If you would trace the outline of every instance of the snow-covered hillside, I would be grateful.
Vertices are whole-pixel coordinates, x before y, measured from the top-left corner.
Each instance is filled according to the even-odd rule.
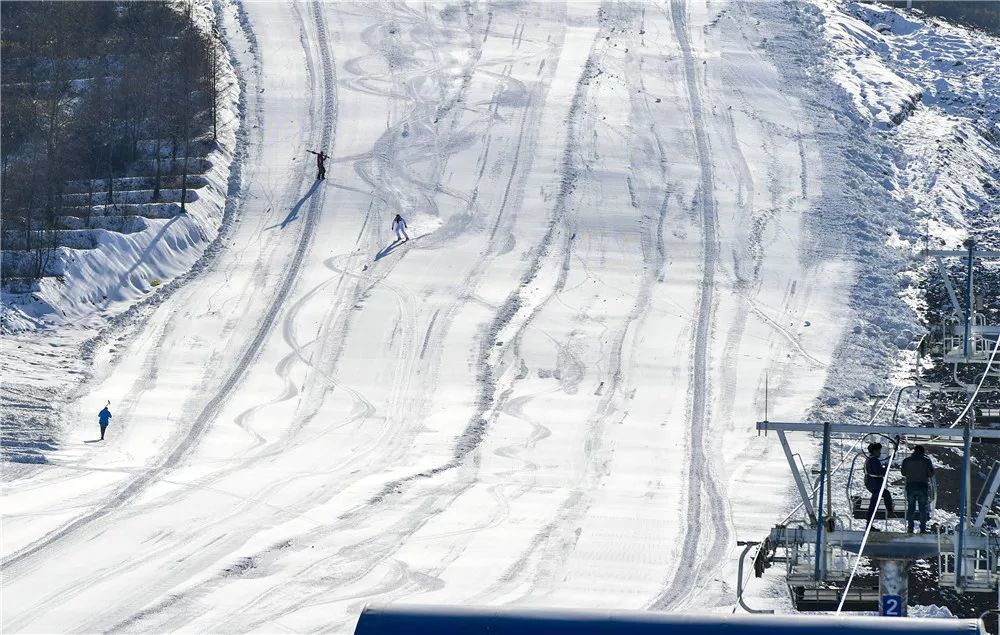
[[[107,180],[65,182],[67,205],[89,205],[85,208],[63,210],[62,224],[74,221],[78,228],[59,230],[43,276],[32,284],[6,284],[0,294],[0,333],[4,338],[0,364],[3,443],[0,458],[18,463],[45,462],[46,452],[58,443],[62,406],[81,386],[80,379],[90,375],[91,353],[99,339],[120,340],[120,326],[153,309],[182,284],[208,266],[216,251],[225,246],[219,239],[220,230],[234,222],[240,185],[239,156],[244,150],[239,140],[241,92],[239,80],[228,56],[218,57],[218,133],[214,141],[208,137],[191,144],[191,159],[170,158],[179,149],[165,141],[145,140],[138,144],[146,160],[137,160],[128,169],[135,175],[113,178],[114,197],[107,199]],[[190,4],[192,22],[202,32],[212,31],[216,11],[209,0],[199,0]],[[29,250],[5,253],[4,266],[37,257]],[[182,182],[187,186],[184,209],[180,208],[182,177],[174,172],[182,163],[192,174]],[[162,192],[154,194],[152,173],[162,171]],[[163,165],[154,168],[157,149]],[[86,221],[75,216],[86,208]]]
[[[942,41],[965,47],[966,77],[913,51],[922,22],[858,5],[675,0],[667,3],[221,3],[223,26],[245,86],[246,156],[239,173],[241,194],[210,258],[157,299],[116,315],[101,331],[58,328],[4,337],[4,371],[43,391],[59,383],[43,465],[4,464],[2,629],[6,631],[350,631],[363,604],[373,601],[723,610],[734,606],[736,539],[758,539],[789,509],[789,485],[781,449],[754,431],[767,383],[772,417],[794,419],[825,413],[860,419],[920,330],[901,293],[916,281],[905,258],[932,216],[937,224],[994,188],[1000,147],[965,133],[953,152],[985,176],[973,180],[944,162],[932,183],[921,178],[935,158],[907,143],[921,120],[962,127],[956,99],[996,100],[994,40],[947,25],[934,26]],[[97,442],[96,414],[108,399],[114,416],[106,442]],[[753,587],[753,601],[788,607],[767,580]],[[412,241],[394,244],[389,222],[397,212],[407,218]],[[325,181],[316,181],[312,149],[332,154]],[[974,124],[996,131],[996,104]]]
[[[220,55],[215,73],[217,135],[193,140],[189,148],[178,148],[176,138],[136,140],[136,157],[111,180],[110,191],[107,178],[64,181],[60,190],[61,220],[53,248],[33,289],[24,283],[4,286],[0,301],[0,333],[12,333],[40,328],[65,329],[91,327],[129,307],[191,269],[219,232],[227,196],[237,192],[229,184],[238,141],[240,86],[228,56]],[[203,35],[212,31],[216,15],[210,0],[199,0],[190,4],[190,22]],[[3,263],[8,266],[38,257],[29,249],[10,253]],[[181,165],[185,175],[185,207],[181,208]],[[85,66],[77,73],[94,72]],[[84,99],[77,94],[68,103]],[[73,81],[85,86],[86,78]]]

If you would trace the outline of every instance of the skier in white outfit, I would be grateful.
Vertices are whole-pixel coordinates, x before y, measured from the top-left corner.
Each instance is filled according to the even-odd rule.
[[[410,240],[405,230],[407,226],[406,221],[398,213],[392,222],[392,228],[395,232],[398,241],[407,240]]]

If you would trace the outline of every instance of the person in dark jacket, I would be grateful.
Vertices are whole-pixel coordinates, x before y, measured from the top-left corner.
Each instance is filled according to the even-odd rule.
[[[881,458],[882,445],[878,443],[870,443],[868,448],[869,455],[865,463],[865,487],[871,494],[867,517],[870,522],[877,509],[879,492],[882,488],[882,483],[885,477],[887,468]],[[885,504],[887,517],[891,516],[894,507],[892,496],[886,486],[882,497]]]
[[[329,158],[329,156],[322,152],[315,152],[310,150],[309,152],[317,156],[317,167],[318,171],[317,176],[317,180],[325,180],[325,160]]]
[[[924,447],[916,444],[912,454],[903,461],[900,468],[906,482],[905,488],[907,500],[907,533],[913,533],[916,509],[919,505],[919,512],[920,532],[925,533],[929,515],[928,503],[930,482],[934,475],[934,468],[932,462],[926,455]]]
[[[99,420],[101,436],[100,435],[100,440],[104,440],[105,436],[105,432],[112,417],[108,407],[106,405],[100,412],[98,416]]]

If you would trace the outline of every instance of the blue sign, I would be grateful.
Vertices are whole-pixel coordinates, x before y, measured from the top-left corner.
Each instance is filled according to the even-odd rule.
[[[903,602],[901,596],[897,595],[882,595],[880,606],[882,616],[895,617],[903,617]]]

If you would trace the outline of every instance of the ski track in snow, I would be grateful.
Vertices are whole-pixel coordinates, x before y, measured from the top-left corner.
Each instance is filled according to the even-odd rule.
[[[23,569],[29,566],[33,557],[45,553],[46,549],[70,537],[76,532],[133,502],[150,485],[181,463],[190,450],[194,447],[255,358],[274,325],[297,279],[321,209],[321,196],[315,196],[311,199],[308,213],[295,250],[253,339],[249,343],[224,381],[198,415],[178,444],[156,466],[142,472],[97,509],[80,517],[6,558],[3,563],[6,581],[16,580]],[[334,82],[325,81],[325,107],[321,137],[322,145],[328,147],[333,137],[336,113]],[[149,370],[135,381],[135,389],[130,392],[130,401],[137,401],[144,391],[155,387],[156,368],[152,365],[161,346],[155,345],[151,349],[144,367]],[[46,597],[36,605],[36,613],[29,612],[27,618],[45,610],[46,606],[70,599],[73,594],[63,593]],[[324,56],[324,70],[327,77],[332,76],[333,68],[327,51]],[[97,580],[108,577],[129,566],[125,565],[105,571]],[[130,410],[126,401],[121,412],[126,416]],[[169,328],[173,322],[166,322]]]
[[[487,252],[466,277],[459,287],[463,290],[441,318],[440,311],[436,311],[425,335],[421,351],[434,351],[458,310],[468,301],[497,251],[491,244]],[[388,541],[383,537],[363,541],[352,548],[370,550],[373,544],[384,545],[381,550],[374,550],[374,558],[365,558],[368,562],[363,571],[367,572],[377,564],[384,562],[397,550],[402,539],[415,533],[433,516],[415,509],[412,517],[416,519],[397,526],[390,532]],[[508,202],[511,198],[511,186],[516,181],[523,181],[526,171],[518,169],[518,160],[524,140],[527,112],[522,115],[513,159],[510,163],[510,175],[492,225],[490,237],[494,238],[501,227],[508,226],[515,218],[507,212]],[[460,439],[455,453],[457,458],[443,465],[425,470],[415,475],[386,484],[372,503],[377,505],[386,496],[398,496],[404,492],[403,488],[415,478],[436,476],[445,470],[457,467],[459,458],[473,450],[474,446],[465,444],[464,439],[479,433],[468,430]],[[332,601],[326,592],[303,594],[300,590],[289,594],[296,599],[282,603],[282,614],[318,603],[327,603]],[[407,576],[400,576],[393,584],[379,586],[355,597],[388,597],[405,589],[405,583],[411,579]],[[435,538],[456,537],[498,525],[505,516],[502,512],[483,526],[441,534]],[[353,525],[364,525],[367,517],[380,510],[360,508],[350,513],[344,520],[350,520]],[[468,481],[464,487],[444,489],[443,494],[452,497],[472,483]],[[280,614],[240,626],[251,628],[272,619],[279,619]],[[494,491],[494,495],[501,509],[505,503],[503,495]],[[488,339],[489,344],[483,347],[484,353],[489,351],[493,341]],[[339,582],[345,584],[359,579],[353,577]],[[433,575],[426,573],[420,579],[433,579]],[[321,561],[312,564],[311,568],[325,564]],[[492,101],[487,109],[493,111],[495,105]],[[484,144],[484,155],[488,150],[490,145]],[[539,432],[539,438],[545,437],[544,432]],[[429,365],[432,369],[436,364],[430,361]],[[485,166],[485,158],[480,162]],[[484,173],[480,169],[479,178]],[[345,555],[338,554],[338,559]]]
[[[184,437],[160,463],[135,479],[98,509],[85,515],[4,559],[2,564],[8,576],[17,577],[17,569],[11,570],[17,564],[85,526],[124,506],[137,497],[150,484],[179,463],[198,442],[210,422],[214,420],[223,404],[253,362],[275,323],[297,279],[317,224],[322,204],[322,195],[311,197],[308,212],[298,245],[268,308],[254,337],[240,357],[226,379],[198,415]],[[330,148],[335,132],[336,114],[335,77],[329,51],[325,45],[320,45],[322,59],[324,110],[319,147]],[[315,10],[321,34],[325,33],[322,23],[321,11]],[[152,380],[152,368],[146,380]],[[318,82],[314,76],[312,85],[317,86]]]
[[[487,260],[480,261],[480,263],[466,279],[465,282],[462,286],[463,289],[474,289],[477,278],[481,276],[487,262]],[[502,216],[507,203],[502,203],[498,212],[496,221],[493,225],[493,233],[495,234],[497,230],[501,225]],[[301,606],[306,604],[310,596],[307,596],[305,600],[300,600],[289,605],[283,610],[288,611],[297,606]],[[514,176],[519,173],[517,169],[516,155],[514,160],[510,179],[508,182],[508,188],[514,180]],[[459,301],[452,308],[449,312],[450,314],[454,313],[457,306],[469,298],[467,293],[459,297]],[[520,147],[523,141],[524,131],[524,121],[522,117],[521,132],[518,137],[518,151]],[[381,588],[374,590],[372,594],[384,594],[392,589],[379,587]],[[386,486],[386,490],[396,490],[402,485],[398,483]],[[343,275],[353,275],[341,270],[339,270],[331,266],[331,268],[338,271]],[[381,281],[380,286],[382,288],[393,288]],[[402,321],[406,326],[405,328],[409,328],[410,320],[404,320]],[[442,329],[447,328],[446,321],[438,323],[442,325]],[[412,339],[412,332],[409,336],[403,337],[404,340]],[[505,194],[505,202],[509,197],[509,189]],[[411,528],[411,532],[419,528],[419,524]],[[383,553],[382,557],[377,559],[376,562],[383,560],[385,556]],[[465,532],[455,532],[457,533],[447,535],[459,535]],[[382,450],[384,454],[389,455],[384,447]],[[397,388],[396,390],[401,392],[402,388]],[[357,522],[363,522],[360,517]],[[428,338],[430,335],[430,328],[428,331]],[[319,373],[327,377],[326,373],[321,373]],[[326,339],[321,336],[319,340]],[[496,519],[493,524],[500,521]],[[320,355],[320,357],[326,357],[326,355]],[[371,452],[365,452],[366,456]],[[317,565],[322,563],[313,563]],[[359,278],[361,276],[353,276]],[[144,612],[144,617],[147,617]],[[384,441],[386,439],[380,439]],[[171,604],[175,602],[175,599]],[[228,625],[230,628],[232,625]]]
[[[706,529],[711,533],[711,543],[707,551],[697,559],[687,557],[683,559],[669,587],[652,604],[652,608],[665,609],[697,590],[703,562],[718,562],[725,552],[728,537],[726,529],[729,523],[722,506],[716,503],[724,499],[714,477],[711,463],[705,450],[705,432],[708,425],[708,343],[713,327],[713,296],[718,255],[714,170],[703,118],[703,108],[691,47],[688,41],[685,4],[679,0],[672,0],[670,8],[671,19],[683,57],[684,69],[700,169],[699,197],[701,210],[703,258],[693,356],[693,378],[688,391],[691,404],[688,470],[687,517],[689,521],[681,551],[685,554],[696,554],[703,543],[701,532]],[[702,508],[702,490],[709,500],[707,520]]]

